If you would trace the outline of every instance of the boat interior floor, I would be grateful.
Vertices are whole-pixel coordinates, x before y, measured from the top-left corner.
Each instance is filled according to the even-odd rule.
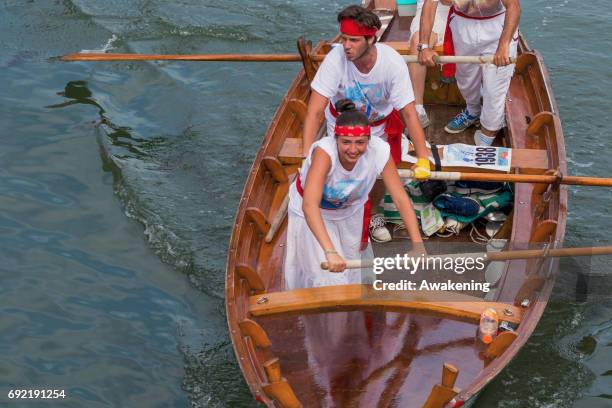
[[[444,128],[449,121],[464,109],[462,106],[440,105],[425,105],[425,108],[431,123],[428,127],[424,129],[426,140],[437,145],[443,145],[455,143],[474,144],[474,140],[473,137],[475,129],[474,127],[468,129],[460,133],[454,134],[450,134],[445,131]]]
[[[473,126],[462,132],[454,134],[447,133],[444,129],[448,122],[464,109],[464,106],[443,105],[435,104],[426,104],[425,108],[431,123],[428,127],[424,129],[426,140],[437,145],[446,145],[456,143],[461,143],[470,145],[474,145],[474,133],[477,128]],[[494,145],[501,146],[507,144],[505,140],[505,128],[498,133],[502,134],[496,138]]]
[[[476,339],[477,325],[454,320],[424,315],[378,311],[353,311],[303,315],[271,316],[256,319],[272,340],[271,353],[280,360],[282,372],[286,377],[303,406],[312,407],[420,406],[424,404],[433,386],[439,383],[443,364],[448,363],[455,365],[460,371],[455,386],[461,389],[467,387],[489,362],[483,356],[484,347]]]

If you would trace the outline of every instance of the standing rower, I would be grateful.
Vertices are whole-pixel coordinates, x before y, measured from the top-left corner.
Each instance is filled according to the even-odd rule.
[[[284,270],[286,289],[360,283],[360,270],[345,271],[347,259],[360,259],[368,247],[369,194],[378,176],[382,176],[383,181],[399,210],[413,244],[421,250],[422,244],[418,222],[411,202],[400,180],[395,164],[391,158],[389,145],[378,137],[371,137],[371,128],[365,115],[355,109],[355,104],[348,100],[339,100],[334,109],[340,113],[334,129],[334,137],[325,137],[313,144],[296,180],[290,187],[289,196],[287,242]],[[329,271],[321,270],[320,263],[325,258],[329,264]]]
[[[474,138],[477,145],[491,145],[498,131],[505,126],[505,101],[514,69],[509,58],[517,56],[518,26],[521,12],[519,0],[425,0],[421,17],[419,63],[431,66],[435,65],[433,57],[437,54],[428,47],[438,2],[451,6],[444,41],[444,55],[494,55],[494,65],[458,64],[444,64],[443,73],[446,77],[455,75],[459,89],[467,104],[467,108],[448,123],[444,130],[450,133],[459,133],[480,122],[482,128],[474,133]]]
[[[427,67],[417,64],[408,64],[409,72],[415,95],[415,106],[422,128],[428,127],[431,123],[424,107],[424,94],[427,71]],[[443,44],[444,36],[448,19],[449,7],[444,5],[437,7],[431,36],[427,46],[431,48]],[[417,10],[410,27],[410,54],[418,55],[421,43],[419,35],[420,29],[420,18],[423,6],[425,0],[417,0]]]
[[[304,125],[303,138],[303,157],[306,157],[318,131],[319,118],[324,114],[327,121],[328,136],[333,136],[337,113],[333,105],[339,100],[347,98],[353,102],[358,110],[365,114],[371,127],[373,137],[379,137],[388,142],[391,147],[391,155],[396,164],[401,160],[401,135],[405,126],[413,141],[418,159],[415,170],[417,179],[429,178],[430,168],[424,133],[420,125],[415,108],[413,90],[406,64],[401,56],[392,47],[376,42],[376,34],[381,26],[380,19],[372,12],[360,6],[352,5],[342,10],[338,15],[338,19],[342,46],[334,47],[325,57],[311,85],[312,90]],[[391,236],[385,225],[384,218],[376,214],[378,205],[384,193],[384,186],[379,181],[372,192],[372,219],[370,227],[372,239],[381,242],[391,241]]]

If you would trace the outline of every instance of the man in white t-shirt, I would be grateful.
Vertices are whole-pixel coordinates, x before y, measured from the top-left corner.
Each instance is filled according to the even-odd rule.
[[[425,0],[421,16],[420,28],[419,63],[431,66],[436,65],[433,58],[435,54],[428,46],[438,2],[451,6],[444,41],[444,55],[494,55],[494,65],[458,64],[455,69],[454,64],[445,64],[443,71],[445,76],[455,76],[459,89],[467,104],[467,108],[449,122],[445,129],[449,133],[459,133],[480,122],[482,128],[474,133],[474,140],[477,145],[491,145],[498,131],[505,126],[505,101],[514,69],[509,58],[517,56],[518,26],[521,12],[519,0]]]
[[[372,136],[382,138],[390,144],[392,157],[397,164],[401,158],[401,134],[405,126],[415,146],[418,159],[415,169],[416,178],[423,180],[430,176],[430,167],[424,133],[420,125],[415,108],[413,90],[406,64],[401,56],[392,48],[384,44],[376,43],[376,34],[381,26],[380,19],[372,12],[360,6],[352,5],[342,10],[338,15],[342,45],[334,47],[328,54],[319,68],[311,85],[312,91],[304,124],[302,156],[306,157],[318,131],[319,118],[324,114],[327,121],[328,136],[333,134],[337,113],[333,107],[336,101],[347,98],[354,102],[357,108],[367,115],[372,127]],[[377,241],[389,241],[391,237],[381,217],[376,215],[377,207],[384,193],[384,186],[378,182],[370,195],[372,207],[371,237]]]

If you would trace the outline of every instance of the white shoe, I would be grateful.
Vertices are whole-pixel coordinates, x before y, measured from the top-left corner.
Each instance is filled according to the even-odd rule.
[[[428,127],[431,123],[429,118],[426,112],[424,111],[422,112],[417,112],[417,114],[420,124],[423,129]]]
[[[480,130],[476,130],[474,134],[474,137],[475,145],[480,146],[491,146],[495,140],[495,136],[487,136]]]
[[[386,227],[386,223],[384,217],[378,214],[371,217],[369,227],[370,236],[372,240],[379,243],[384,243],[393,240],[389,231]]]

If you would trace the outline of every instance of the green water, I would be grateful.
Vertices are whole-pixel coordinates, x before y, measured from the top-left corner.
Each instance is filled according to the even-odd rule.
[[[230,407],[255,405],[237,367],[226,328],[223,297],[226,248],[242,186],[271,117],[298,69],[298,64],[161,63],[62,63],[49,58],[66,53],[110,47],[113,52],[171,53],[222,52],[293,52],[299,34],[317,42],[335,34],[335,12],[349,1],[208,1],[114,0],[30,1],[4,0],[0,2],[0,121],[0,392],[0,406],[160,406]],[[522,28],[531,46],[541,51],[549,68],[564,127],[571,174],[611,176],[609,124],[612,57],[607,53],[612,15],[605,0],[524,0]],[[514,362],[482,394],[477,407],[612,407],[612,303],[605,288],[596,301],[571,302],[575,284],[569,279],[560,279],[553,298],[535,334]],[[571,188],[567,246],[607,245],[612,222],[610,190]],[[8,401],[7,393],[10,388],[64,388],[68,397],[62,401]],[[608,273],[610,258],[590,262],[590,273]]]

